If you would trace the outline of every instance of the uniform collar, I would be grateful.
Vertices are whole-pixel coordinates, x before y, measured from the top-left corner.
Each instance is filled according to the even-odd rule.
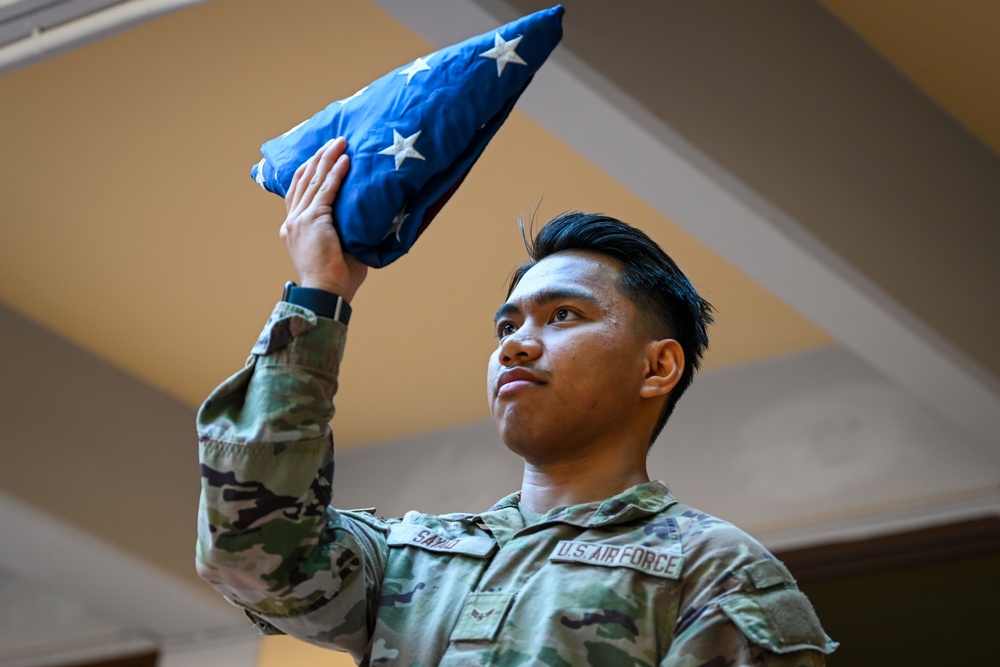
[[[557,522],[587,528],[618,524],[658,513],[677,502],[665,484],[657,479],[634,486],[606,500],[571,506],[555,508],[547,513],[540,525]],[[520,501],[520,492],[509,495],[501,500],[488,511],[476,517],[488,525],[499,523],[506,525],[513,520],[521,520],[517,508]]]

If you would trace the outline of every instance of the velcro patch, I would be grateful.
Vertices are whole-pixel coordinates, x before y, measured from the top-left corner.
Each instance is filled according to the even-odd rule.
[[[552,562],[571,562],[608,567],[625,567],[665,579],[680,579],[685,558],[675,551],[651,548],[638,545],[617,546],[598,543],[563,540],[559,542],[548,558]]]
[[[833,651],[838,645],[826,636],[811,604],[803,593],[796,589],[773,588],[764,592],[728,594],[719,600],[723,611],[750,641],[778,654],[789,654],[797,651],[816,650],[825,654]]]
[[[492,538],[485,536],[455,536],[443,535],[422,526],[413,524],[397,524],[391,526],[387,541],[388,546],[413,546],[432,551],[444,553],[454,553],[482,558],[486,558],[497,548],[497,544]]]
[[[769,559],[764,559],[743,567],[756,589],[761,590],[779,585],[795,583],[790,573],[785,566],[778,561]]]

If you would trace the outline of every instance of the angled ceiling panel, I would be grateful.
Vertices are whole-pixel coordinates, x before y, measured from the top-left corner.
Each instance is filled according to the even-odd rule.
[[[0,1],[0,74],[76,48],[145,22],[191,5],[199,4],[208,0],[10,0],[6,2]]]
[[[0,46],[29,37],[37,32],[51,29],[116,4],[121,4],[126,0],[9,0],[0,4]]]

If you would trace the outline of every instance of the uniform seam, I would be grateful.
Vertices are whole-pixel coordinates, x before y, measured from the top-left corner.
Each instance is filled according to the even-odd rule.
[[[336,368],[331,369],[318,367],[311,364],[303,363],[296,360],[284,361],[275,359],[273,355],[277,355],[284,351],[288,354],[292,354],[284,350],[278,350],[266,355],[257,355],[257,368],[264,370],[274,368],[301,370],[311,374],[319,376],[321,375],[329,379],[334,379],[338,378],[339,362]],[[326,353],[336,351],[331,350]],[[261,362],[266,359],[266,363]]]
[[[274,454],[273,448],[280,446],[287,449],[300,449],[304,450],[326,445],[328,440],[324,437],[305,440],[300,440],[284,442],[232,441],[224,441],[213,438],[205,438],[199,444],[205,447],[211,446],[223,449],[238,449],[249,455],[253,456]]]

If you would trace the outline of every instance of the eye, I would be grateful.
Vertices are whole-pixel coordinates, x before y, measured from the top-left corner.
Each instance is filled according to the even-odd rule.
[[[578,317],[575,312],[567,308],[558,308],[553,315],[553,321],[560,322],[573,321]]]
[[[512,334],[517,330],[517,326],[513,322],[507,321],[498,323],[496,334],[499,340]]]

